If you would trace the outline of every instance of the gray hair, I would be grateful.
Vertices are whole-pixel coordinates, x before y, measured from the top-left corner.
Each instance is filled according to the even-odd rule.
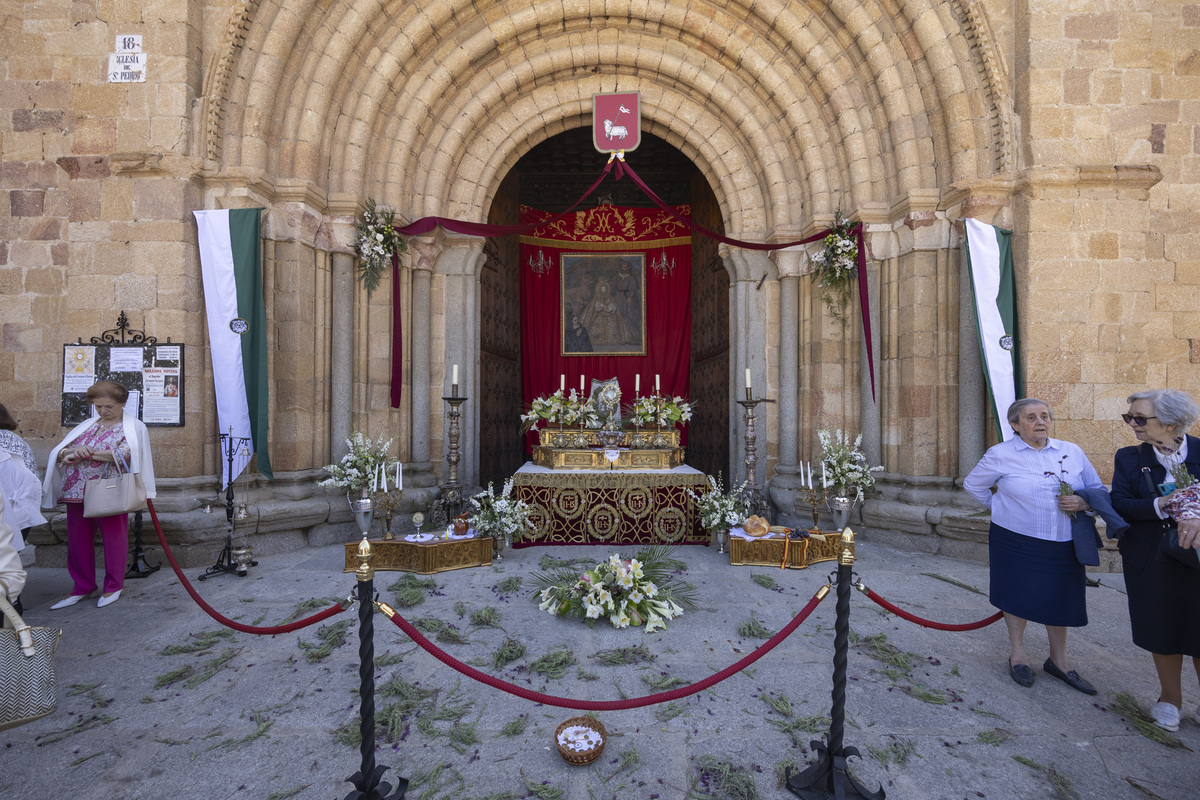
[[[1181,431],[1186,431],[1192,427],[1200,417],[1200,407],[1187,392],[1173,389],[1163,389],[1136,393],[1129,396],[1126,401],[1131,404],[1139,400],[1149,400],[1161,424],[1177,426]]]
[[[1010,424],[1015,424],[1019,422],[1021,412],[1026,408],[1031,406],[1040,405],[1046,407],[1051,420],[1053,420],[1053,412],[1048,402],[1037,398],[1025,398],[1016,401],[1009,406],[1007,413],[1007,419]]]

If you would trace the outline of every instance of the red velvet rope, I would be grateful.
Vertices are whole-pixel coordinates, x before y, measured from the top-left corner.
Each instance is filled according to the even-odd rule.
[[[748,667],[784,640],[802,624],[825,596],[826,591],[818,591],[801,611],[780,632],[742,659],[701,681],[682,687],[642,697],[613,701],[593,701],[559,697],[529,690],[501,680],[460,662],[428,640],[414,627],[393,610],[388,618],[418,645],[446,665],[467,677],[521,698],[546,705],[588,711],[609,711],[624,710],[672,701],[693,695],[716,684]]]
[[[859,584],[859,589],[877,604],[889,611],[909,621],[928,628],[947,631],[966,631],[980,629],[998,621],[1003,617],[1003,612],[997,612],[993,615],[977,622],[961,624],[949,624],[935,622],[918,617],[901,609],[879,596],[874,591]]]
[[[168,560],[181,583],[198,606],[215,620],[225,626],[244,633],[267,635],[286,633],[304,628],[325,620],[345,610],[343,606],[339,603],[307,618],[280,626],[258,627],[245,625],[232,620],[218,613],[200,597],[181,570],[168,545],[159,522],[152,500],[147,500],[147,504],[159,541]]]

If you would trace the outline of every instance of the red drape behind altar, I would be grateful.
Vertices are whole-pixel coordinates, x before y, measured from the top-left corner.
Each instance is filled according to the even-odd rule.
[[[536,398],[559,390],[560,375],[565,375],[566,388],[579,390],[581,374],[589,391],[593,379],[605,380],[616,376],[621,384],[623,406],[634,398],[635,376],[640,375],[642,395],[653,394],[655,375],[660,376],[661,393],[688,397],[689,379],[691,309],[690,289],[691,231],[662,209],[637,209],[605,205],[560,217],[522,205],[521,223],[550,222],[520,238],[523,392],[525,408]],[[644,254],[645,355],[562,356],[562,254],[584,254],[601,257],[621,253]],[[615,263],[596,258],[596,270],[601,280]],[[571,301],[579,307],[589,301],[574,287]],[[689,215],[690,206],[676,206],[677,214]],[[665,263],[674,269],[661,271],[651,265]]]

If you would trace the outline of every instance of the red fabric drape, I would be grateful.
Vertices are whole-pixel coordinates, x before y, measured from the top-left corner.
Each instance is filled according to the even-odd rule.
[[[393,314],[392,337],[392,368],[390,392],[391,408],[399,408],[401,403],[403,382],[402,372],[403,358],[403,338],[401,310],[402,309],[401,284],[398,254],[394,254],[392,260],[392,300]]]
[[[624,404],[633,401],[636,375],[641,375],[641,394],[652,394],[656,373],[660,378],[661,393],[688,397],[691,317],[690,280],[690,235],[686,229],[661,210],[602,206],[561,219],[531,208],[522,207],[522,223],[551,220],[520,240],[521,273],[523,396],[526,409],[536,396],[548,395],[558,390],[563,375],[567,390],[579,388],[581,374],[589,392],[592,379],[618,378]],[[619,253],[644,253],[645,267],[645,355],[563,356],[561,320],[561,254],[566,253]],[[664,259],[675,266],[672,272],[658,272],[650,264]],[[529,264],[540,257],[550,267],[539,274]],[[680,210],[685,214],[690,210],[684,205]]]

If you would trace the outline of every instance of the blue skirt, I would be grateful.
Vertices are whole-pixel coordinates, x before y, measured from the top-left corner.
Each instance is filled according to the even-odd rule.
[[[1073,541],[1058,542],[1038,539],[1017,533],[992,523],[989,532],[990,584],[990,602],[999,609],[1020,618],[1050,626],[1080,627],[1087,625],[1085,567],[1077,561]]]

